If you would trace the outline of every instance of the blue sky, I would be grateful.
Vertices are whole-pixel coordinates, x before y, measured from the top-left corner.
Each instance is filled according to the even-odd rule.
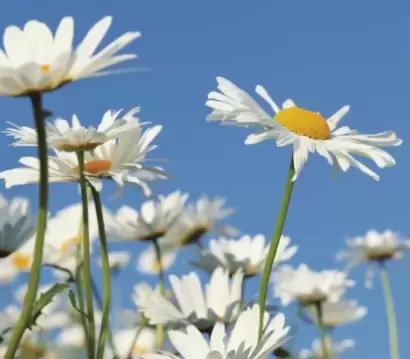
[[[402,0],[389,4],[385,1],[245,1],[167,1],[163,0],[129,1],[15,1],[4,4],[0,17],[2,27],[12,24],[22,25],[27,19],[38,18],[55,28],[61,17],[68,15],[75,17],[77,42],[92,24],[105,15],[112,15],[114,19],[108,38],[112,39],[125,31],[141,30],[144,35],[127,49],[139,55],[139,59],[127,66],[150,67],[150,71],[82,81],[46,96],[45,106],[65,119],[76,113],[85,124],[95,124],[107,109],[142,106],[141,120],[163,125],[164,129],[157,142],[160,146],[153,157],[168,159],[164,166],[175,179],[155,186],[158,192],[165,193],[177,188],[189,192],[193,200],[203,193],[225,196],[236,211],[231,223],[246,233],[271,235],[289,162],[290,148],[276,149],[272,141],[249,147],[243,144],[247,131],[211,124],[204,120],[208,110],[204,105],[207,93],[216,88],[215,76],[225,76],[251,93],[257,84],[263,84],[279,103],[289,97],[302,106],[329,116],[346,103],[351,105],[351,112],[343,120],[346,125],[370,133],[393,130],[406,141],[402,146],[391,151],[397,160],[397,167],[379,171],[382,181],[376,182],[354,169],[333,179],[326,160],[312,157],[296,184],[285,231],[300,247],[293,263],[306,262],[315,269],[333,267],[335,251],[344,247],[344,238],[362,234],[372,227],[378,230],[390,228],[410,237],[408,186],[410,173],[407,161],[407,135],[410,129],[408,100],[410,93],[410,4]],[[352,273],[358,284],[348,295],[369,307],[369,315],[362,323],[342,329],[335,334],[340,339],[351,337],[357,340],[357,348],[345,357],[384,359],[388,357],[387,333],[379,281],[371,291],[363,289],[363,270]],[[397,305],[402,359],[410,356],[410,344],[406,340],[405,327],[410,297],[410,261],[390,265]],[[1,119],[23,125],[33,124],[28,100],[2,98],[1,103]],[[0,141],[1,169],[16,167],[19,157],[34,153],[32,149],[10,149],[10,139],[2,137]],[[54,185],[51,191],[51,211],[73,202],[77,193],[76,186]],[[108,193],[106,205],[114,209],[125,203],[138,207],[143,197],[132,187],[121,200],[107,201],[112,193]],[[23,195],[36,200],[36,186],[25,186],[6,191],[6,196]],[[296,347],[311,343],[311,329],[303,331]],[[139,280],[132,264],[131,272],[120,277],[126,284]],[[178,271],[188,271],[182,264],[177,266]]]

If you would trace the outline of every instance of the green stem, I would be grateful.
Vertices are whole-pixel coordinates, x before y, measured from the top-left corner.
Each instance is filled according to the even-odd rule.
[[[322,355],[323,359],[330,359],[328,348],[326,341],[326,330],[323,321],[322,302],[318,302],[315,304],[317,316],[317,320],[320,331],[321,344],[322,350]]]
[[[390,352],[390,359],[399,359],[399,349],[396,318],[393,297],[391,290],[390,283],[387,270],[384,263],[380,261],[380,274],[382,286],[385,302],[385,307],[387,318],[389,334]]]
[[[133,354],[134,348],[139,337],[141,333],[145,326],[144,325],[139,327],[138,328],[135,334],[129,350],[128,354],[126,358],[128,359],[132,359],[133,358]]]
[[[156,238],[153,242],[156,255],[156,259],[158,263],[159,271],[159,284],[158,282],[160,294],[164,295],[165,293],[165,279],[164,272],[162,264],[162,260],[161,249],[158,243],[157,239]],[[163,344],[164,340],[164,326],[160,324],[156,326],[156,347],[158,350],[162,349]]]
[[[24,300],[20,316],[14,327],[8,345],[8,349],[3,359],[11,359],[15,358],[15,354],[18,349],[20,342],[28,323],[30,322],[34,303],[36,299],[41,273],[41,269],[47,221],[48,208],[48,167],[47,138],[42,105],[42,93],[34,93],[29,96],[31,101],[35,123],[37,133],[38,149],[38,157],[40,162],[39,175],[39,205],[37,219],[37,231],[34,252],[34,256],[32,265],[26,294]]]
[[[88,330],[89,352],[90,358],[95,358],[95,324],[93,300],[91,285],[91,274],[90,251],[89,226],[88,198],[87,191],[87,182],[84,173],[84,151],[78,151],[77,155],[79,167],[82,207],[83,231],[83,280],[85,295]]]
[[[82,313],[85,313],[83,288],[81,275],[82,273],[78,271],[76,274],[76,286],[78,298],[79,307]],[[90,345],[88,338],[89,338],[89,334],[87,322],[86,317],[82,314],[81,313],[80,317],[81,324],[83,328],[85,337],[86,353],[88,358],[90,357],[89,352],[90,354],[90,348],[89,343]]]
[[[109,254],[105,229],[101,199],[98,191],[94,187],[90,185],[94,202],[98,225],[101,249],[103,276],[103,291],[102,314],[102,321],[98,343],[97,358],[102,359],[104,355],[105,343],[108,335],[113,350],[115,353],[114,343],[110,334],[109,329],[110,301],[110,296],[111,292],[110,285],[110,273]]]
[[[263,320],[265,309],[269,281],[275,258],[284,226],[289,205],[293,189],[294,183],[291,179],[294,177],[295,171],[292,156],[288,175],[280,208],[277,218],[275,230],[273,234],[268,253],[265,261],[259,294],[259,305],[260,309],[258,335],[260,341],[263,330]]]

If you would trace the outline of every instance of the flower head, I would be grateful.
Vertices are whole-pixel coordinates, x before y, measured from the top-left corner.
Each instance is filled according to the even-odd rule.
[[[325,344],[327,348],[327,352],[331,358],[336,358],[348,349],[354,348],[354,340],[350,339],[346,339],[339,342],[334,341],[329,338],[326,338]],[[300,351],[298,358],[303,359],[325,359],[325,355],[322,350],[321,339],[315,339],[312,343],[312,349],[304,349]]]
[[[176,299],[176,305],[170,301],[158,292],[154,292],[148,301],[143,301],[140,304],[140,310],[149,320],[149,324],[164,324],[175,327],[182,327],[191,323],[200,329],[206,331],[213,327],[216,322],[232,323],[237,317],[240,309],[243,274],[239,271],[233,275],[232,279],[229,278],[229,273],[221,268],[217,268],[213,273],[208,284],[206,286],[205,293],[203,292],[199,278],[197,274],[192,272],[188,275],[179,278],[174,275],[170,275],[170,283]]]
[[[264,314],[263,334],[260,342],[258,339],[259,315],[259,306],[255,305],[241,313],[236,321],[230,334],[226,334],[225,325],[221,323],[217,323],[214,327],[210,335],[209,342],[205,339],[197,328],[193,326],[187,326],[186,332],[173,330],[169,332],[170,341],[184,359],[260,359],[264,358],[275,349],[286,341],[289,327],[285,327],[285,318],[283,314],[279,313],[272,319],[266,311]],[[157,359],[176,358],[172,355],[160,354],[146,354],[145,359]]]
[[[138,131],[140,125],[139,120],[133,116],[141,110],[138,107],[131,110],[119,118],[121,111],[116,111],[110,110],[106,112],[97,128],[92,127],[86,128],[82,126],[77,116],[73,115],[71,124],[67,121],[61,118],[56,119],[53,123],[47,123],[46,128],[48,146],[58,151],[74,152],[81,151],[90,151],[103,144],[109,141],[120,137],[124,135],[129,136],[134,129]],[[12,137],[17,140],[12,146],[38,146],[37,133],[35,129],[24,126],[20,127],[11,123],[14,128],[9,128],[4,131],[5,134]]]
[[[267,254],[270,246],[265,246],[265,237],[262,235],[257,235],[253,237],[246,235],[236,239],[229,239],[222,237],[218,239],[211,239],[209,243],[209,249],[204,249],[199,251],[198,258],[193,264],[212,273],[217,267],[223,267],[232,274],[241,269],[244,273],[245,277],[252,277],[262,272]],[[290,237],[282,236],[275,259],[274,266],[291,258],[297,250],[297,246],[289,246],[290,242]]]
[[[142,164],[147,154],[157,147],[150,145],[161,130],[161,125],[147,129],[143,134],[141,128],[132,131],[132,135],[123,137],[118,140],[112,140],[96,148],[93,153],[87,152],[85,154],[84,175],[99,191],[102,186],[101,179],[106,178],[113,179],[121,190],[125,182],[133,183],[140,187],[143,191],[145,195],[150,195],[151,191],[146,181],[158,178],[166,178],[165,173],[159,168],[147,167]],[[49,182],[79,182],[79,178],[78,159],[74,153],[62,152],[56,151],[56,156],[50,156],[48,160],[49,174]],[[38,158],[30,157],[24,157],[19,160],[25,167],[3,171],[0,175],[5,181],[7,188],[17,185],[36,183],[39,181],[39,162]]]
[[[338,301],[344,293],[348,287],[354,286],[354,281],[347,279],[347,273],[342,271],[334,270],[326,270],[319,272],[312,271],[304,263],[295,269],[287,265],[281,267],[273,273],[274,291],[276,297],[279,297],[283,305],[288,305],[291,301],[295,300],[304,306],[311,305],[328,301]]]
[[[22,29],[15,25],[6,27],[3,37],[4,41],[4,51],[0,50],[0,95],[13,96],[22,96],[35,92],[44,92],[54,90],[71,82],[84,78],[112,73],[108,71],[102,71],[113,65],[136,57],[135,54],[116,55],[120,50],[141,35],[139,32],[127,32],[96,53],[97,48],[103,39],[111,24],[112,18],[108,16],[102,19],[92,27],[77,48],[73,52],[74,21],[72,17],[63,17],[54,35],[46,24],[36,20],[29,20]]]
[[[161,269],[165,271],[171,267],[174,263],[178,253],[178,249],[171,245],[166,244],[162,244],[161,239],[158,243],[160,247],[161,255],[161,268],[158,260],[157,255],[153,246],[148,247],[148,248],[141,252],[138,258],[136,269],[142,273],[154,275],[158,275]]]
[[[362,135],[346,126],[337,128],[338,123],[349,110],[349,106],[344,106],[330,117],[326,119],[319,113],[297,107],[292,100],[286,100],[281,108],[273,101],[266,90],[260,85],[256,86],[256,91],[272,108],[274,115],[270,116],[244,91],[229,81],[223,78],[217,78],[219,92],[211,92],[208,96],[207,106],[211,107],[214,111],[206,118],[210,121],[219,120],[223,122],[243,126],[255,126],[261,129],[259,133],[249,135],[245,142],[247,144],[254,144],[269,139],[275,140],[278,147],[293,145],[293,160],[295,172],[293,180],[296,180],[308,158],[309,153],[316,152],[323,157],[338,170],[347,171],[352,165],[378,181],[379,176],[351,155],[359,155],[369,158],[375,162],[378,167],[382,168],[391,166],[395,164],[394,158],[378,147],[397,146],[403,142],[395,136],[395,132],[385,132],[373,135]]]

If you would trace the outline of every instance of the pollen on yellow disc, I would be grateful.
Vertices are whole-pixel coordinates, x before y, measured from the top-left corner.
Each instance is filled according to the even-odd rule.
[[[45,64],[41,65],[41,71],[45,74],[47,74],[50,70],[51,66],[48,64]]]
[[[88,173],[98,175],[98,174],[106,172],[110,170],[112,166],[112,162],[108,160],[94,160],[87,162],[84,166],[84,171]]]
[[[290,131],[300,136],[305,136],[317,140],[326,140],[330,138],[330,129],[325,119],[318,113],[296,107],[284,109],[277,113],[274,119],[276,121]]]
[[[31,264],[31,257],[27,255],[18,253],[15,253],[12,257],[12,261],[15,267],[20,268],[18,269],[24,270],[29,268]]]

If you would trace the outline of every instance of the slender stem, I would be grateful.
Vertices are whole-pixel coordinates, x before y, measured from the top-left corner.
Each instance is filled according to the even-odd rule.
[[[156,259],[158,263],[159,271],[158,270],[159,278],[159,282],[158,284],[160,293],[164,295],[165,293],[165,279],[164,272],[162,264],[162,260],[161,249],[158,243],[157,239],[156,238],[153,242],[156,255]],[[156,348],[160,350],[162,348],[164,340],[164,326],[160,324],[156,326]]]
[[[18,348],[20,342],[28,323],[30,322],[34,303],[36,298],[41,274],[41,269],[47,221],[48,208],[48,168],[47,145],[47,138],[42,105],[42,93],[34,93],[29,96],[31,101],[35,123],[37,133],[38,149],[38,157],[40,161],[40,165],[39,172],[40,176],[39,181],[39,205],[37,219],[37,231],[34,252],[34,256],[32,265],[26,294],[24,300],[22,310],[19,318],[14,327],[8,345],[8,349],[3,359],[13,359]]]
[[[265,261],[263,273],[260,286],[259,297],[259,305],[260,309],[258,335],[260,341],[263,330],[263,320],[265,309],[269,281],[275,258],[279,245],[280,240],[283,230],[290,201],[293,189],[294,183],[291,179],[294,177],[295,171],[292,156],[288,175],[280,208],[277,218],[275,230],[273,234],[268,253]]]
[[[322,302],[318,302],[315,304],[317,316],[317,322],[320,330],[320,334],[322,351],[322,355],[323,359],[330,359],[329,353],[328,346],[326,342],[326,330],[323,321]]]
[[[76,286],[79,305],[81,312],[82,313],[85,313],[84,300],[84,295],[83,291],[82,278],[81,279],[82,274],[79,270],[76,274]],[[90,344],[88,338],[89,338],[89,334],[87,321],[85,316],[81,313],[80,318],[81,324],[83,328],[85,337],[86,352],[88,359],[90,356]]]
[[[145,326],[144,325],[139,327],[138,328],[135,334],[131,345],[127,357],[126,355],[126,359],[131,359],[133,358],[133,354],[134,348],[139,337],[141,333]]]
[[[380,261],[380,275],[385,302],[385,307],[387,318],[389,334],[390,352],[390,359],[399,359],[399,349],[396,318],[393,297],[391,290],[390,283],[387,270],[384,263]]]
[[[102,314],[102,320],[97,349],[97,358],[102,359],[104,355],[105,344],[108,334],[110,343],[114,352],[115,352],[114,343],[110,334],[109,327],[110,303],[110,296],[111,292],[110,281],[110,273],[109,254],[105,229],[101,199],[98,191],[94,187],[90,185],[94,202],[98,225],[101,249],[103,276],[103,291]]]
[[[79,170],[82,205],[83,233],[83,280],[85,295],[88,330],[89,352],[90,358],[95,358],[95,321],[94,314],[93,297],[91,285],[91,275],[90,252],[89,225],[88,197],[87,194],[87,182],[84,173],[84,152],[80,150],[77,154]]]

